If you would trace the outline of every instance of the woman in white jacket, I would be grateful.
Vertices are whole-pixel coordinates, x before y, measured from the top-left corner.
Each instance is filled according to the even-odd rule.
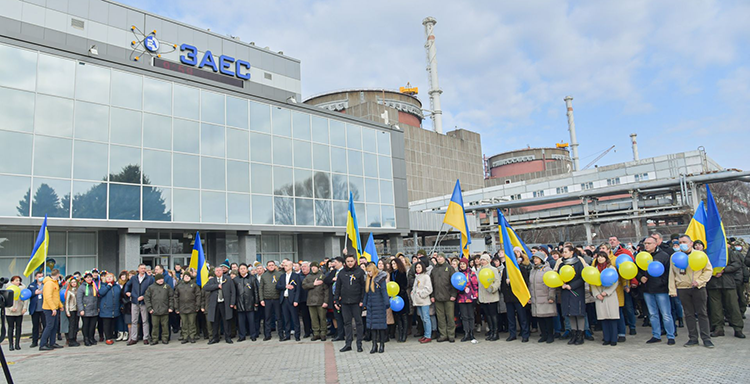
[[[418,312],[424,326],[424,336],[418,340],[421,343],[427,343],[431,342],[431,338],[432,326],[430,318],[430,304],[431,306],[430,295],[433,290],[431,280],[429,274],[425,272],[425,268],[423,263],[419,262],[415,264],[415,277],[414,284],[412,289],[411,298],[414,307]]]

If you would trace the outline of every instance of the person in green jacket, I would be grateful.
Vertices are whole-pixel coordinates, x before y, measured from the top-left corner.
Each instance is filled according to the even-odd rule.
[[[278,270],[274,261],[267,261],[267,271],[261,275],[259,293],[260,303],[264,310],[264,315],[265,333],[264,341],[271,340],[271,330],[273,325],[270,320],[275,314],[276,326],[280,341],[284,337],[282,329],[281,316],[281,308],[279,299],[280,295],[279,291],[276,289],[276,285],[283,273]]]
[[[179,315],[182,323],[181,331],[182,333],[182,344],[191,343],[195,343],[197,337],[197,332],[196,321],[197,313],[201,310],[203,297],[200,286],[194,280],[190,273],[184,273],[181,280],[174,289],[174,297],[175,313]]]
[[[162,337],[162,342],[168,345],[170,336],[169,319],[169,313],[172,313],[174,309],[174,295],[173,290],[169,285],[164,283],[164,276],[161,274],[155,274],[155,283],[148,287],[144,296],[147,311],[151,314],[152,323],[151,336],[152,341],[150,345],[158,345],[159,328],[161,325]]]
[[[325,274],[322,272],[318,263],[313,262],[310,265],[311,272],[305,277],[302,283],[302,288],[308,291],[307,302],[307,306],[310,314],[313,332],[311,341],[321,340],[325,342],[327,330],[326,327],[327,301],[330,289],[328,285],[324,284]]]

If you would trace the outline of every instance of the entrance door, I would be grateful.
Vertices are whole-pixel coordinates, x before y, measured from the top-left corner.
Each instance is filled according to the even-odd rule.
[[[156,256],[141,256],[141,263],[145,264],[147,268],[153,270],[156,265],[158,265],[160,257]]]
[[[183,254],[179,255],[172,255],[172,261],[169,268],[174,269],[175,264],[179,264],[185,270],[188,266],[190,258],[191,255],[188,255]]]

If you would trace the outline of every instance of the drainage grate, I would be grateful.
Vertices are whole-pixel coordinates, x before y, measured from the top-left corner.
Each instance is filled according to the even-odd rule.
[[[76,18],[71,18],[71,26],[78,29],[83,30],[85,24],[83,20],[75,19]]]
[[[269,73],[264,72],[264,78],[270,80],[272,80],[272,75],[273,74]]]

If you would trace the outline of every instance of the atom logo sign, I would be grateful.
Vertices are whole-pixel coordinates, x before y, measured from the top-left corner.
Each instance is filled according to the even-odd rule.
[[[147,54],[152,57],[161,57],[161,54],[174,52],[178,46],[174,45],[169,45],[167,51],[160,50],[161,45],[156,36],[157,30],[152,30],[148,35],[135,26],[131,26],[131,30],[135,38],[131,43],[133,50],[131,54],[131,59],[138,62],[143,56]]]

